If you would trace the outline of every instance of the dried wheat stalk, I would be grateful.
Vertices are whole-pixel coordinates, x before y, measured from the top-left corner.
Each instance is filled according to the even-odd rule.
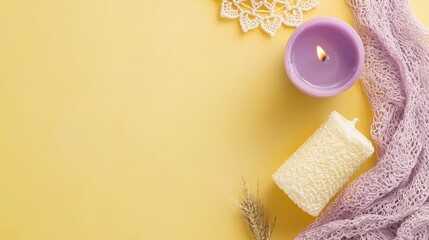
[[[264,211],[264,207],[261,200],[259,196],[259,184],[257,184],[257,188],[256,193],[250,191],[245,180],[243,178],[243,196],[240,203],[240,207],[243,218],[246,223],[251,235],[254,240],[270,240],[272,234],[276,219],[270,224],[266,219]]]

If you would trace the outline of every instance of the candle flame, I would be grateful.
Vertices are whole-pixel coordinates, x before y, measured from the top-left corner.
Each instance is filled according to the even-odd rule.
[[[317,48],[317,55],[319,59],[320,60],[324,62],[328,59],[328,57],[326,53],[320,45],[318,45]]]

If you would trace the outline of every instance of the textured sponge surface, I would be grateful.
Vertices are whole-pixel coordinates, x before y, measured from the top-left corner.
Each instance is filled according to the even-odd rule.
[[[273,176],[275,182],[297,205],[312,216],[317,216],[331,199],[358,169],[373,153],[374,149],[370,141],[354,127],[356,120],[352,121],[347,120],[341,115],[334,111],[312,136],[310,136],[302,146],[294,153],[290,157],[276,172]]]

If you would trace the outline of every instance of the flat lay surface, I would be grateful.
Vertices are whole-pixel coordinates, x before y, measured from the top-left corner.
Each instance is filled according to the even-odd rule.
[[[350,120],[356,117],[360,119],[356,126],[369,139],[372,113],[360,81],[345,93],[332,98],[316,99],[301,93],[287,79],[283,64],[284,48],[294,28],[280,27],[273,38],[258,28],[243,34],[237,19],[221,19],[220,14],[221,1],[186,0],[182,1],[96,0],[54,1],[0,0],[0,235],[0,239],[63,239],[249,239],[237,207],[242,176],[252,187],[258,179],[268,217],[278,217],[273,239],[292,239],[315,219],[297,207],[274,183],[271,176],[291,154],[313,133],[332,111],[336,110]],[[304,21],[319,16],[337,17],[351,24],[354,18],[344,0],[319,0],[319,6],[304,14]],[[424,24],[429,25],[429,1],[413,0],[412,4],[417,16]],[[375,164],[374,156],[356,173],[354,178]]]

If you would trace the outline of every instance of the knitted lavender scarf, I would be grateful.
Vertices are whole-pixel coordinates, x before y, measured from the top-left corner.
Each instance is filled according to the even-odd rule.
[[[366,53],[365,73],[362,80],[367,94],[371,102],[375,116],[372,128],[372,134],[377,146],[378,162],[376,166],[350,185],[323,214],[319,219],[300,235],[298,239],[429,239],[429,74],[429,32],[415,18],[407,0],[348,0],[356,19],[356,25],[365,45]]]

